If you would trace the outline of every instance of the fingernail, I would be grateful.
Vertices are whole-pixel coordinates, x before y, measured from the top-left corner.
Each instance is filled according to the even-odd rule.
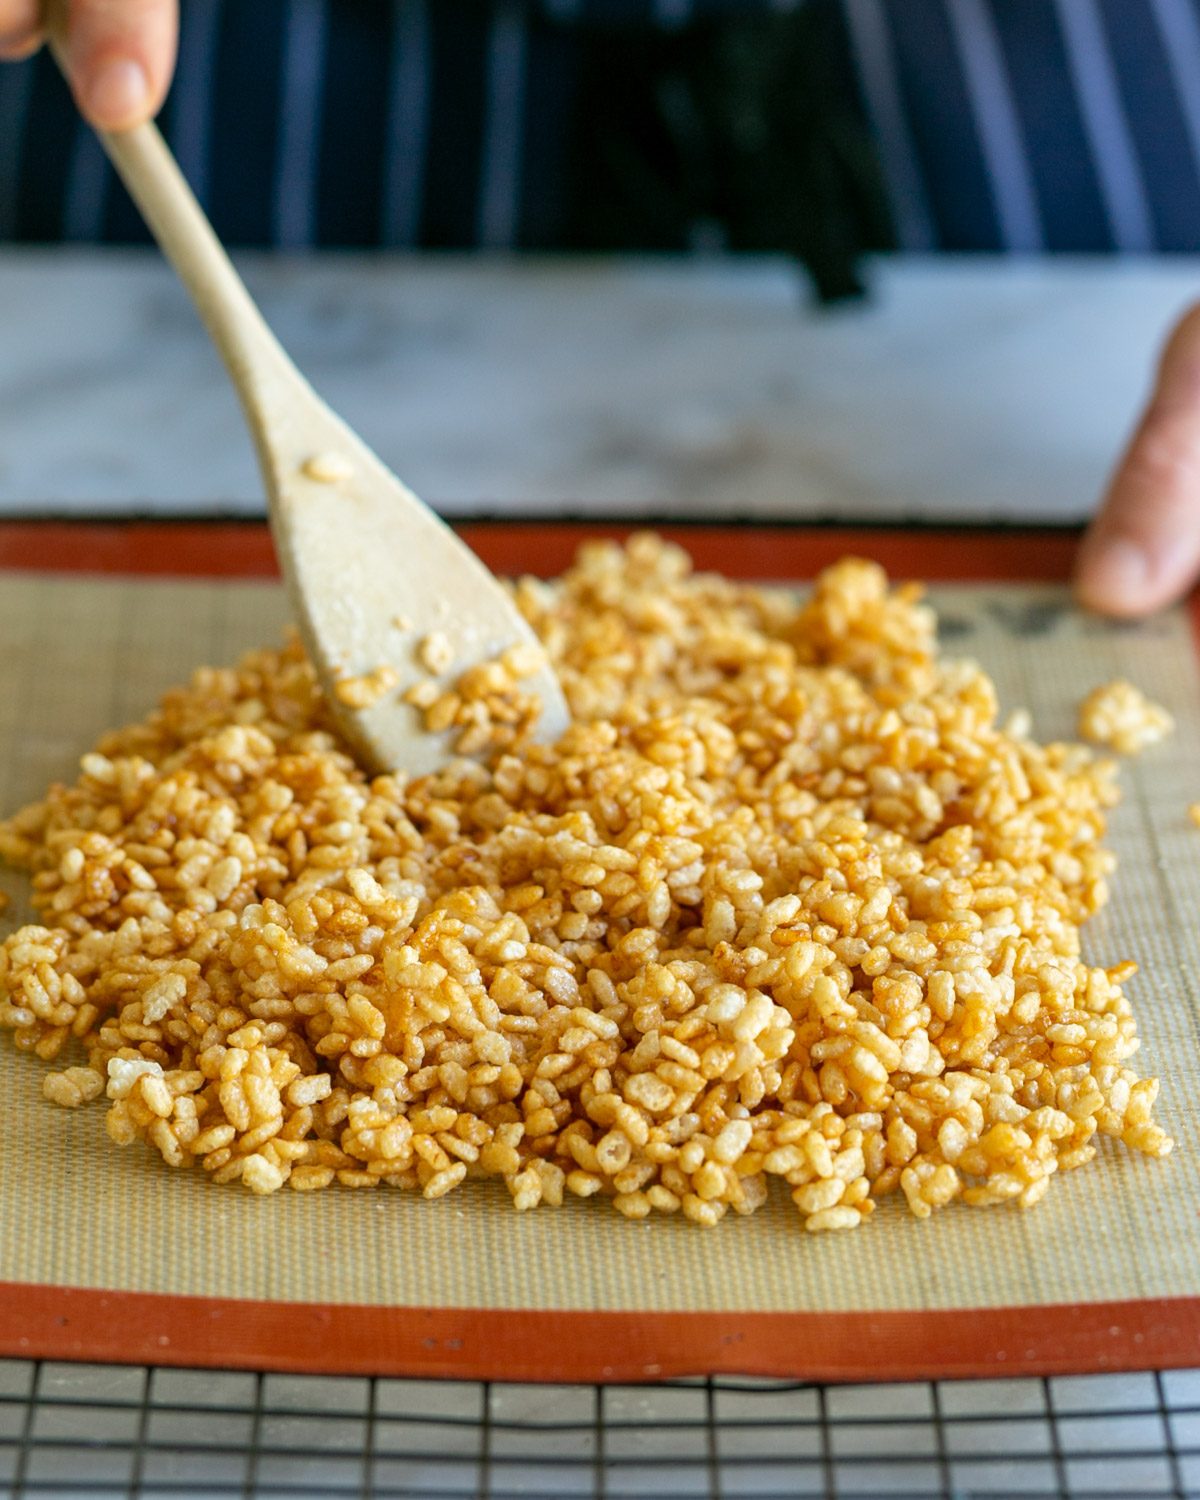
[[[92,77],[86,90],[85,101],[88,113],[104,129],[123,129],[141,121],[148,101],[149,89],[147,76],[139,63],[129,58],[114,58],[104,62]]]
[[[1144,550],[1124,537],[1115,537],[1106,541],[1097,541],[1089,548],[1079,579],[1080,590],[1086,601],[1101,608],[1135,608],[1142,603],[1150,576],[1150,560]]]

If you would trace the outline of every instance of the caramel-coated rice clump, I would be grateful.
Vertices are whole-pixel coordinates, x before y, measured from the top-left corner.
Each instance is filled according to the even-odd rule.
[[[1127,756],[1137,755],[1173,732],[1174,722],[1168,710],[1151,701],[1134,685],[1122,678],[1093,689],[1082,702],[1079,710],[1078,731],[1082,739]]]
[[[643,535],[626,546],[588,545],[561,581],[518,583],[514,595],[561,676],[575,722],[555,747],[524,744],[413,782],[398,774],[368,779],[340,742],[300,645],[251,653],[234,669],[202,669],[144,722],[107,736],[81,762],[81,776],[0,826],[0,854],[30,870],[41,924],[22,927],[0,944],[0,1021],[21,1049],[72,1064],[46,1078],[46,1097],[69,1107],[108,1094],[107,1134],[256,1191],[392,1185],[440,1198],[471,1177],[502,1177],[518,1210],[597,1195],[631,1218],[677,1211],[703,1226],[757,1208],[780,1178],[809,1230],[852,1228],[894,1191],[921,1217],[950,1202],[1036,1204],[1056,1171],[1089,1161],[1101,1134],[1156,1156],[1171,1144],[1151,1115],[1158,1085],[1127,1066],[1138,1042],[1123,984],[1136,966],[1093,967],[1080,960],[1080,926],[1104,903],[1113,857],[1100,843],[1115,793],[1113,765],[1076,746],[1039,743],[998,726],[995,688],[977,666],[938,660],[933,616],[914,585],[891,590],[877,565],[851,559],[823,572],[809,601],[692,572],[683,552]]]

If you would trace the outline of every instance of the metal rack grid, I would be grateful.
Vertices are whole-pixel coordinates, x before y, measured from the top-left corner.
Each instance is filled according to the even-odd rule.
[[[1200,1497],[1200,1371],[833,1387],[729,1378],[599,1387],[301,1376],[0,1360],[0,1497],[244,1497],[356,1497],[373,1500],[513,1500],[528,1496],[677,1500],[824,1496],[836,1500],[986,1500],[1083,1500],[1087,1497]]]

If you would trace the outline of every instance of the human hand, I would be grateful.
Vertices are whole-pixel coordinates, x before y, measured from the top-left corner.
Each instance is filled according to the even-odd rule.
[[[174,68],[177,33],[177,0],[63,0],[67,11],[67,70],[80,111],[97,129],[125,130],[153,116],[161,106]],[[0,58],[15,60],[29,55],[42,43],[44,6],[40,0],[0,0]]]
[[[1199,303],[1187,312],[1170,336],[1160,362],[1155,388],[1134,434],[1111,479],[1107,495],[1081,546],[1076,572],[1076,593],[1083,604],[1105,614],[1135,618],[1176,601],[1200,577],[1200,307]]]

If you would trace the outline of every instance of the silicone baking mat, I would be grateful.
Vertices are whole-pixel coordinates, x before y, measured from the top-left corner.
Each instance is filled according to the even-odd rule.
[[[1196,1362],[1200,1279],[1195,1217],[1200,1197],[1195,1100],[1200,1068],[1196,1007],[1200,969],[1200,836],[1185,811],[1200,795],[1200,702],[1190,621],[1182,610],[1137,627],[1115,627],[1074,614],[1062,586],[1006,582],[937,588],[947,649],[985,662],[1007,707],[1028,706],[1041,737],[1071,735],[1078,698],[1096,683],[1127,675],[1177,715],[1176,736],[1127,767],[1111,837],[1121,859],[1112,905],[1090,927],[1089,952],[1106,963],[1134,955],[1144,966],[1132,989],[1143,1039],[1140,1067],[1163,1077],[1162,1120],[1179,1141],[1174,1156],[1157,1163],[1118,1149],[1059,1179],[1035,1212],[949,1210],[921,1224],[891,1201],[853,1235],[805,1236],[786,1196],[752,1217],[706,1232],[670,1218],[631,1223],[593,1203],[517,1216],[499,1184],[474,1184],[433,1204],[399,1192],[282,1194],[263,1200],[166,1168],[142,1148],[113,1149],[103,1132],[102,1106],[66,1113],[41,1100],[41,1065],[0,1047],[0,1354],[233,1364],[264,1368],[532,1379],[650,1378],[717,1370],[838,1379],[1139,1367]],[[65,774],[100,730],[146,711],[158,693],[202,662],[230,661],[242,648],[277,638],[284,621],[283,597],[274,583],[11,574],[0,576],[0,805],[11,808]],[[0,879],[16,901],[4,921],[22,917],[23,879],[8,871]]]

